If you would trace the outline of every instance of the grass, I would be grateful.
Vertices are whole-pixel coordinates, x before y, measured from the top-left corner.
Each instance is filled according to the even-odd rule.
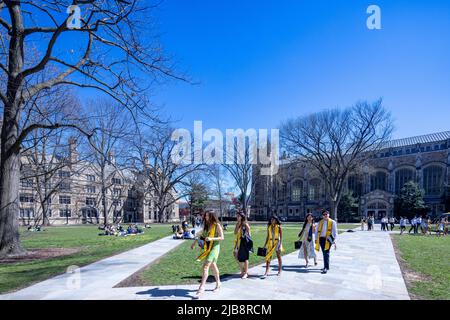
[[[65,272],[66,268],[71,265],[82,266],[130,249],[143,245],[171,234],[171,228],[167,225],[153,225],[151,229],[145,229],[145,233],[137,236],[124,237],[104,236],[98,236],[99,230],[94,226],[47,227],[43,232],[30,232],[22,230],[21,234],[23,246],[29,250],[33,249],[54,248],[76,248],[80,250],[73,254],[53,258],[45,260],[38,260],[22,262],[6,263],[0,263],[0,293],[4,293],[22,288],[51,277]]]
[[[450,236],[443,237],[431,236],[395,235],[393,237],[401,262],[403,266],[402,270],[410,292],[414,298],[430,300],[450,300]]]
[[[187,284],[193,284],[198,283],[201,278],[201,263],[195,261],[201,251],[197,248],[193,250],[190,249],[191,241],[187,241],[168,253],[156,262],[139,272],[139,274],[133,276],[133,284],[143,286],[164,285]],[[234,245],[234,225],[228,225],[228,231],[225,231],[225,239],[221,244],[221,249],[218,265],[222,278],[234,274],[239,273],[239,268],[234,258],[232,253]],[[257,248],[263,246],[266,238],[267,230],[265,225],[258,224],[256,225],[252,224],[252,235],[255,253],[251,253],[249,262],[251,266],[255,266],[264,262],[264,258],[256,255]],[[283,254],[288,254],[295,251],[294,242],[298,239],[298,235],[300,228],[300,224],[283,224],[283,242],[284,250]],[[272,256],[276,259],[276,255]]]

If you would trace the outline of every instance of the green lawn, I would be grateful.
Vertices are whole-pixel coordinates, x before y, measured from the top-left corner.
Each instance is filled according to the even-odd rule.
[[[82,266],[130,249],[143,245],[171,234],[171,229],[169,225],[153,225],[151,229],[145,229],[145,233],[137,236],[122,237],[108,236],[98,236],[99,230],[94,226],[84,226],[50,227],[41,232],[29,232],[25,230],[21,232],[23,246],[27,249],[58,248],[76,248],[81,249],[77,253],[45,260],[38,260],[25,262],[3,263],[0,262],[0,293],[3,293],[31,285],[31,284],[65,272],[67,267],[73,265]]]
[[[393,238],[400,253],[400,256],[408,269],[423,276],[423,280],[409,281],[409,291],[420,299],[429,299],[450,300],[450,237],[425,236],[399,235],[395,235]],[[404,278],[409,279],[408,274]]]
[[[189,248],[193,241],[187,241],[164,256],[158,261],[145,269],[139,274],[135,276],[135,284],[144,286],[149,285],[160,285],[191,284],[197,283],[201,278],[201,263],[195,261],[197,256],[201,253],[199,248],[192,250]],[[231,275],[239,272],[239,268],[232,254],[234,242],[234,226],[230,225],[225,233],[225,239],[221,244],[221,250],[218,265],[222,277]],[[264,258],[256,256],[256,252],[257,248],[263,246],[267,232],[266,226],[257,224],[252,226],[252,235],[255,253],[250,255],[250,265],[253,266],[264,262]],[[285,250],[282,254],[287,254],[294,251],[294,243],[300,230],[300,224],[283,224],[283,245]]]

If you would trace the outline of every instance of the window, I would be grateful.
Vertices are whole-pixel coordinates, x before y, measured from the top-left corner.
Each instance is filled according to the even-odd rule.
[[[70,173],[71,172],[67,171],[60,170],[59,173],[59,177],[62,178],[70,178]]]
[[[117,185],[121,185],[121,179],[119,178],[112,178],[112,183]]]
[[[121,206],[121,200],[113,200],[112,203],[113,206]]]
[[[311,201],[317,201],[320,199],[320,195],[321,181],[318,179],[312,179],[309,184],[308,199]]]
[[[86,202],[85,202],[87,206],[95,206],[96,204],[96,200],[95,198],[87,197],[86,200]]]
[[[59,190],[62,191],[70,191],[71,189],[71,184],[67,182],[61,182],[59,186]]]
[[[34,196],[31,194],[20,194],[20,198],[19,196],[20,202],[25,203],[33,203],[34,201]]]
[[[93,208],[86,208],[88,209],[83,209],[82,212],[83,216],[87,218],[97,218],[98,216],[97,210]]]
[[[116,188],[114,188],[113,191],[113,195],[116,196],[121,196],[121,191],[123,190]]]
[[[61,209],[59,210],[60,214],[60,217],[65,218],[71,217],[71,209]]]
[[[62,204],[71,204],[71,197],[69,196],[59,196],[59,203]]]
[[[33,179],[23,179],[25,180],[21,180],[21,187],[26,188],[30,188],[34,186],[34,184]]]
[[[348,190],[352,192],[354,197],[360,197],[362,194],[362,187],[363,189],[362,183],[360,177],[356,176],[357,175],[353,175],[348,178]]]
[[[301,180],[297,180],[293,182],[291,192],[291,200],[294,202],[300,202],[301,200],[303,187],[303,183]]]
[[[96,191],[96,187],[91,185],[89,186],[87,186],[86,189],[87,193],[95,193]]]
[[[95,180],[95,175],[86,175],[87,181],[94,182],[95,182],[96,178]]]
[[[19,214],[20,218],[30,218],[34,217],[34,209],[32,208],[22,208],[19,210]]]
[[[426,195],[433,196],[439,196],[442,191],[443,179],[444,169],[439,166],[433,165],[428,167],[423,170],[423,186]]]
[[[380,171],[371,176],[371,191],[377,190],[381,190],[386,191],[387,189],[387,174],[383,172]]]
[[[410,181],[414,181],[415,179],[415,172],[414,170],[405,168],[406,169],[401,169],[396,172],[395,175],[395,194],[399,194],[401,190],[406,183]]]

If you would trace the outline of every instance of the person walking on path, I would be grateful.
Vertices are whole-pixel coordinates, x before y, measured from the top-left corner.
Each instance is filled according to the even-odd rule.
[[[265,257],[266,265],[266,270],[263,278],[267,277],[269,273],[270,263],[272,259],[273,254],[276,253],[278,261],[278,276],[280,276],[282,271],[282,259],[281,255],[282,251],[284,251],[282,243],[282,235],[281,222],[277,216],[272,216],[268,224],[267,230],[267,234],[265,243],[264,247],[267,249],[267,253]]]
[[[406,226],[408,222],[407,218],[405,217],[401,217],[400,220],[400,234],[401,236],[406,229]]]
[[[370,216],[369,216],[367,221],[368,223],[368,231],[374,230],[373,229],[373,225],[374,223],[372,219],[374,217]]]
[[[395,226],[396,219],[394,217],[390,217],[389,219],[390,229],[392,231],[394,230]]]
[[[415,234],[419,234],[419,227],[420,229],[420,230],[423,234],[422,225],[422,220],[423,220],[421,215],[419,215],[416,220],[416,223]]]
[[[414,234],[415,233],[416,227],[416,217],[413,217],[410,222],[411,224],[411,226],[408,232],[408,234],[412,233],[410,232],[414,230]]]
[[[314,259],[314,265],[317,266],[317,257],[315,251],[315,239],[316,225],[314,222],[314,218],[312,214],[308,213],[304,221],[302,229],[299,234],[299,241],[301,241],[301,244],[299,252],[299,259],[305,259],[306,265],[305,263],[305,268],[308,268],[309,264],[309,259]]]
[[[387,225],[387,221],[388,221],[386,217],[387,216],[383,216],[381,220],[381,230],[384,231],[388,231],[387,228],[388,228]]]
[[[240,275],[242,279],[248,278],[249,256],[251,250],[252,250],[251,230],[246,216],[241,211],[237,213],[237,223],[234,232],[235,236],[234,249],[233,253],[239,265],[241,273]]]
[[[364,231],[365,229],[365,227],[366,221],[364,217],[361,217],[361,231]]]
[[[332,245],[336,248],[335,242],[337,237],[337,224],[334,220],[330,219],[328,210],[322,213],[323,219],[319,223],[318,227],[316,230],[316,243],[315,250],[317,251],[322,250],[324,262],[324,268],[322,269],[322,273],[325,274],[330,270],[330,250]]]
[[[211,211],[207,211],[204,216],[203,223],[203,229],[199,241],[194,241],[191,247],[193,250],[197,242],[198,242],[203,251],[197,259],[198,262],[205,261],[202,270],[202,278],[200,286],[196,294],[197,297],[204,293],[204,289],[209,273],[209,269],[212,268],[213,270],[216,282],[216,286],[213,292],[217,292],[221,287],[220,274],[217,265],[220,252],[220,241],[224,240],[223,230],[215,213]]]

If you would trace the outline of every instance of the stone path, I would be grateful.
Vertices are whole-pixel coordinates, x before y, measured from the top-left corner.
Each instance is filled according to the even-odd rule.
[[[183,241],[173,240],[170,236],[122,253],[99,261],[78,269],[78,271],[63,274],[10,294],[0,295],[0,300],[5,299],[30,299],[34,300],[47,299],[56,299],[60,300],[77,299],[109,299],[109,294],[114,291],[113,287],[136,272],[157,259],[169,251],[180,245]]]
[[[325,300],[329,299],[386,300],[408,300],[409,296],[402,276],[388,232],[381,232],[378,225],[374,232],[360,231],[340,234],[338,238],[338,249],[331,252],[331,269],[327,275],[320,274],[322,259],[320,254],[317,267],[312,266],[307,269],[303,267],[304,261],[297,258],[298,251],[283,257],[283,272],[281,277],[276,277],[277,269],[275,260],[272,267],[272,275],[263,280],[258,277],[264,272],[263,264],[250,269],[251,278],[245,280],[235,277],[224,279],[221,292],[213,293],[214,284],[208,284],[202,299],[245,300],[271,300],[276,299],[299,300],[304,299]],[[118,283],[150,262],[157,253],[162,254],[179,243],[167,238],[142,247],[93,264],[82,269],[82,288],[78,290],[67,290],[65,276],[54,278],[12,294],[0,297],[0,299],[147,299],[193,299],[198,285],[190,285],[151,287],[112,288]]]

